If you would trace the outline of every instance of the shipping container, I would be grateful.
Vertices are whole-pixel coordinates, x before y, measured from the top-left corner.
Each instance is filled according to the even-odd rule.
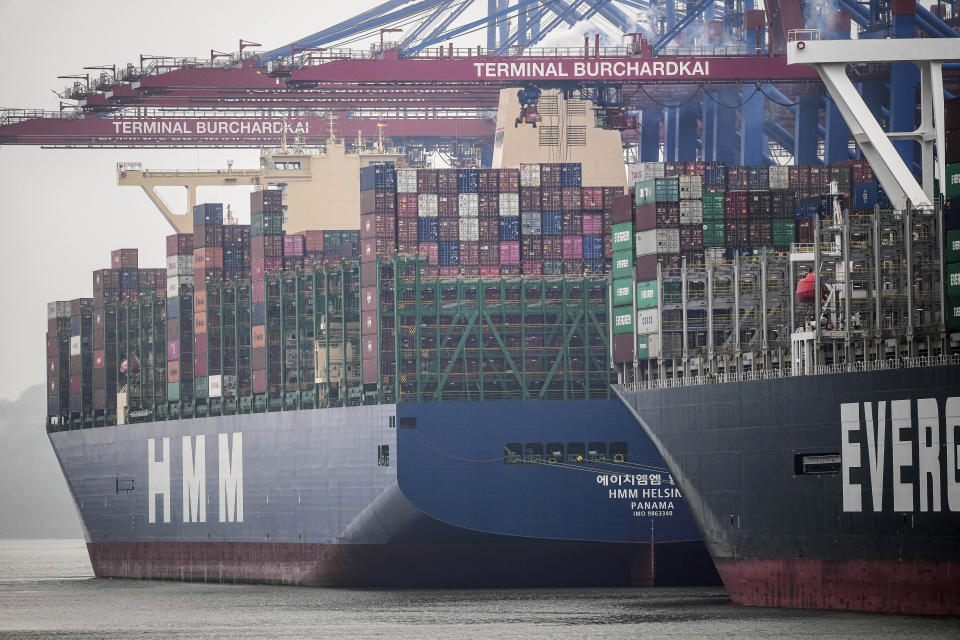
[[[417,195],[418,200],[417,205],[417,215],[420,217],[438,217],[438,195],[435,193],[424,193],[422,192]]]
[[[632,277],[634,268],[634,258],[632,250],[626,251],[614,251],[612,260],[611,275],[614,278],[619,278]]]

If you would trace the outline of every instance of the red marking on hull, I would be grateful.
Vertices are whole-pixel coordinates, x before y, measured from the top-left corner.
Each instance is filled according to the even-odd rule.
[[[960,562],[933,563],[868,560],[833,561],[815,559],[746,559],[742,560],[717,560],[716,565],[725,586],[733,601],[742,605],[823,609],[836,609],[909,614],[960,615]]]
[[[346,587],[445,586],[485,587],[524,586],[637,586],[677,584],[678,576],[683,576],[686,584],[715,584],[717,579],[704,549],[707,570],[699,557],[700,543],[655,544],[653,558],[649,544],[562,542],[505,542],[501,543],[350,545],[279,543],[204,542],[87,543],[88,550],[96,577],[224,582],[254,582]],[[651,560],[664,566],[663,580],[652,574]]]

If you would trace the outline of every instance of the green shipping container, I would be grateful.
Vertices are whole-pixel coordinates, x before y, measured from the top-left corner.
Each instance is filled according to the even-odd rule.
[[[677,178],[655,178],[655,198],[656,202],[679,202],[679,182]]]
[[[612,261],[611,274],[614,279],[625,278],[633,278],[634,260],[632,251],[614,251],[612,255]]]
[[[946,302],[946,325],[948,328],[955,329],[960,328],[960,298],[948,298]]]
[[[704,192],[702,196],[702,209],[703,221],[722,222],[724,219],[724,207],[725,197],[723,192]]]
[[[952,197],[960,195],[960,164],[952,164],[945,167],[946,178],[945,193],[946,197]]]
[[[194,393],[197,398],[206,398],[208,393],[208,378],[205,376],[195,378],[194,383]]]
[[[960,230],[956,230],[954,231],[947,231],[946,236],[945,259],[947,263],[960,262]]]
[[[637,282],[636,289],[636,307],[638,310],[652,308],[656,307],[658,303],[657,298],[658,287],[656,280]]]
[[[717,222],[705,222],[703,225],[703,243],[705,248],[720,247],[725,247],[725,226],[723,221]],[[790,220],[791,224],[794,222]]]
[[[946,265],[946,292],[949,297],[960,297],[960,263],[955,263]]]
[[[656,179],[649,179],[651,180],[638,181],[635,185],[635,205],[643,205],[653,203],[656,201]]]
[[[638,335],[636,339],[637,340],[636,359],[641,360],[660,357],[659,342],[659,336],[655,334],[648,334],[644,335]]]
[[[614,252],[623,250],[632,251],[634,237],[632,221],[613,225],[611,230],[612,240],[612,249]]]
[[[180,400],[180,383],[176,382],[167,382],[167,400],[171,402],[175,402]]]
[[[790,219],[776,219],[772,221],[772,242],[774,247],[784,247],[788,246],[795,241],[796,224],[794,220]]]
[[[618,307],[632,305],[633,301],[633,279],[618,279],[613,281],[613,306]]]
[[[615,307],[613,310],[613,333],[617,335],[628,334],[633,333],[634,327],[634,310],[632,306],[620,308]]]

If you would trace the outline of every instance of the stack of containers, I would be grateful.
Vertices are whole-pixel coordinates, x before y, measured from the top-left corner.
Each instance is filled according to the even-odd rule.
[[[438,172],[427,170],[416,170],[414,186],[410,178],[404,178],[402,194],[400,190],[399,173],[398,171],[398,215],[408,215],[411,211],[416,213],[418,228],[418,253],[428,262],[421,272],[427,276],[439,276],[438,258],[439,248],[438,187]],[[445,235],[449,234],[449,223],[444,226]],[[414,187],[414,192],[409,191],[409,187]]]
[[[365,384],[378,383],[378,361],[380,357],[379,290],[379,261],[381,255],[387,256],[397,249],[396,223],[402,216],[404,228],[409,230],[415,222],[416,236],[415,252],[425,253],[426,247],[420,241],[420,217],[437,220],[437,188],[436,173],[416,170],[405,170],[398,172],[390,164],[379,164],[361,168],[361,207],[360,256],[361,381]],[[431,198],[423,198],[427,193],[416,193],[422,189],[431,189]],[[384,370],[389,368],[384,357]]]
[[[378,254],[388,254],[396,250],[397,209],[396,172],[392,164],[374,164],[360,169],[361,201],[360,255],[362,260],[375,261]],[[325,249],[330,249],[326,244],[327,237],[325,235]]]
[[[630,362],[634,361],[633,318],[633,308],[624,304],[624,289],[632,291],[636,280],[634,270],[634,234],[632,197],[628,194],[619,196],[613,199],[611,209],[611,236],[612,258],[611,277],[615,300],[620,302],[614,309],[613,332],[613,362]],[[653,278],[656,279],[656,256],[653,256]],[[621,295],[616,295],[619,290]]]
[[[250,250],[250,225],[223,225],[223,280],[230,281],[241,279],[245,279],[250,272],[251,255]]]
[[[769,166],[768,173],[769,195],[770,199],[771,237],[772,246],[776,248],[787,248],[796,240],[796,229],[795,210],[796,200],[794,192],[790,190],[789,179],[789,166]]]
[[[267,288],[266,275],[280,274],[283,264],[283,242],[282,225],[283,221],[282,194],[281,190],[265,189],[250,194],[251,226],[251,300],[252,304],[251,327],[251,386],[253,394],[265,394],[269,385],[280,385],[280,371],[267,371],[267,353],[268,341],[279,346],[279,326],[269,328],[272,335],[268,336],[267,313]],[[279,364],[279,358],[271,358],[269,362]]]
[[[132,301],[137,300],[139,294],[138,249],[125,248],[111,251],[111,268],[119,271],[121,296],[121,300],[126,301]]]
[[[435,238],[431,241],[436,243],[436,219],[422,224],[418,216],[417,169],[403,169],[396,172],[396,200],[397,250],[403,253],[418,253],[420,242],[431,242],[422,238]]]
[[[946,184],[942,186],[946,198],[943,209],[943,220],[946,245],[944,255],[945,266],[946,314],[945,323],[948,329],[955,330],[960,329],[960,100],[952,99],[945,102],[944,122],[946,133],[945,155],[947,163],[946,170]]]
[[[481,275],[520,275],[524,273],[523,262],[524,258],[522,240],[524,231],[520,208],[520,174],[518,169],[502,169],[500,170],[488,170],[488,197],[492,200],[493,185],[496,184],[497,192],[495,203],[491,203],[490,208],[496,207],[497,215],[494,219],[491,213],[486,212],[481,201],[481,226],[484,226],[485,215],[492,217],[486,218],[493,225],[495,220],[497,249],[491,244],[491,264],[481,265]],[[493,236],[492,230],[486,232]],[[492,177],[495,172],[496,180]],[[481,189],[484,186],[481,180]]]
[[[679,198],[680,248],[682,258],[686,259],[687,264],[705,264],[704,243],[703,210],[703,193],[702,176],[695,174],[683,174],[678,177]]]
[[[121,300],[120,268],[93,271],[93,342],[94,410],[99,411],[116,411],[117,376],[117,303]]]
[[[701,207],[703,223],[703,241],[705,252],[714,249],[722,250],[726,247],[725,234],[725,197],[723,191],[705,191],[702,195]]]
[[[457,222],[456,226],[459,245],[459,258],[460,273],[471,276],[479,276],[480,262],[479,219],[479,171],[475,169],[458,169],[456,173],[457,194],[456,199]]]
[[[69,367],[69,412],[72,419],[85,419],[92,415],[93,407],[93,371],[92,324],[93,298],[78,298],[70,301]]]
[[[167,375],[167,398],[169,402],[188,401],[193,398],[193,323],[194,287],[193,248],[194,234],[172,234],[166,238],[167,268]]]
[[[283,262],[283,269],[288,270],[303,269],[306,264],[306,254],[305,236],[300,234],[292,234],[282,236],[283,248],[282,246]]]
[[[68,416],[70,405],[70,348],[71,326],[71,307],[69,301],[48,302],[48,323],[46,335],[47,345],[46,375],[47,379],[47,416],[56,416],[63,422]]]
[[[658,259],[665,268],[679,268],[681,264],[680,248],[679,189],[678,177],[657,178],[637,183],[635,189],[635,249],[637,260],[637,280],[641,281],[656,277],[656,264]]]
[[[195,400],[219,397],[221,353],[220,348],[219,303],[219,292],[224,270],[224,241],[223,208],[222,203],[205,203],[194,206],[194,236],[193,243],[194,265],[193,322],[193,388]],[[181,369],[181,381],[183,384],[183,373]]]

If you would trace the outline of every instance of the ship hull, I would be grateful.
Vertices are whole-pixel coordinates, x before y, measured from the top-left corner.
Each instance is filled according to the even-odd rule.
[[[717,584],[720,580],[681,497],[674,500],[671,515],[641,516],[630,506],[639,498],[628,489],[611,491],[601,478],[638,476],[633,458],[654,469],[658,463],[655,448],[617,400],[386,405],[157,422],[50,433],[50,437],[80,512],[95,576],[120,578],[275,583],[325,586],[430,587],[609,586]],[[504,445],[549,441],[622,443],[629,453],[624,464],[605,462],[505,463]]]
[[[960,424],[960,366],[950,365],[717,384],[677,388],[617,392],[655,444],[685,494],[726,588],[735,602],[750,605],[960,615],[960,478],[957,467]],[[833,468],[815,466],[831,457]]]

